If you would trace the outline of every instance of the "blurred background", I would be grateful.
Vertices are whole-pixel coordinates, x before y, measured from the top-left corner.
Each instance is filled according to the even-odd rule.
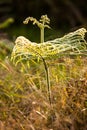
[[[0,0],[0,24],[1,24],[7,20],[5,19],[12,18],[15,20],[9,26],[1,27],[0,30],[1,34],[5,33],[9,35],[10,38],[14,39],[18,36],[21,35],[25,36],[30,39],[30,40],[39,42],[39,28],[38,30],[37,26],[33,26],[32,23],[28,24],[29,25],[24,25],[23,22],[24,19],[29,16],[35,17],[36,19],[40,19],[41,15],[47,14],[51,21],[50,25],[52,29],[48,30],[49,29],[46,29],[45,36],[45,40],[51,39],[62,36],[64,34],[79,28],[82,27],[86,27],[87,29],[87,0]]]

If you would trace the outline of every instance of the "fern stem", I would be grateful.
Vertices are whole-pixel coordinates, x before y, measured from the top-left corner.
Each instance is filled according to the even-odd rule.
[[[41,28],[41,37],[40,42],[43,43],[44,41],[44,28],[45,27]]]
[[[43,61],[46,74],[47,86],[48,92],[48,96],[50,104],[51,105],[52,104],[51,97],[50,82],[49,75],[48,67],[44,58],[42,58]]]

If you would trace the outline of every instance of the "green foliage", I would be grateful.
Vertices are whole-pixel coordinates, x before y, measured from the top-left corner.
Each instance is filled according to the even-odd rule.
[[[0,23],[0,29],[7,28],[10,24],[14,22],[14,19],[13,18],[9,18],[7,19],[2,23]]]
[[[23,61],[28,61],[33,60],[31,61],[39,60],[37,61],[42,60],[43,62],[46,74],[47,86],[48,95],[50,103],[51,105],[51,98],[50,83],[49,76],[48,67],[45,60],[48,59],[52,59],[60,57],[64,55],[84,55],[84,54],[86,50],[86,46],[87,44],[84,38],[86,31],[85,27],[80,29],[74,32],[70,33],[66,35],[61,38],[57,38],[53,40],[45,42],[43,42],[39,44],[32,42],[24,37],[22,36],[18,37],[15,42],[16,45],[14,46],[11,58],[12,61],[17,65],[17,64],[22,62]],[[49,23],[48,17],[45,15],[46,16],[42,16],[40,21],[43,23],[38,22],[35,18],[30,17],[25,20],[24,22],[26,25],[29,21],[29,20],[33,21],[33,24],[36,24],[42,29],[40,30],[44,29],[45,25],[45,23]],[[28,63],[29,65],[29,62]]]
[[[74,32],[70,33],[66,35],[61,38],[58,38],[53,40],[38,44],[30,41],[29,40],[22,36],[18,37],[15,42],[15,46],[14,46],[11,59],[17,64],[18,63],[23,60],[40,59],[41,59],[42,56],[45,59],[52,59],[57,58],[64,55],[87,55],[87,48],[86,50],[87,44],[84,38],[86,31],[86,29],[82,28],[78,30]]]

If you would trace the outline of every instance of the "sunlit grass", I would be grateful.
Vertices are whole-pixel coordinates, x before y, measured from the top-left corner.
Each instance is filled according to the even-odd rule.
[[[65,57],[61,59],[58,60],[48,61],[48,65],[51,64],[51,66],[49,66],[50,78],[52,102],[52,107],[50,107],[48,97],[47,99],[47,94],[46,81],[44,71],[43,64],[37,64],[37,67],[34,66],[26,72],[21,72],[17,66],[16,69],[8,59],[8,64],[4,60],[0,66],[0,119],[4,126],[8,130],[12,127],[12,129],[18,129],[23,130],[32,129],[43,129],[43,128],[47,130],[52,129],[60,129],[60,130],[64,129],[64,130],[69,128],[71,129],[72,127],[78,130],[78,126],[79,127],[83,130],[86,126],[86,122],[87,114],[86,115],[87,107],[87,102],[86,104],[87,96],[86,94],[87,90],[87,68],[86,66],[87,62],[87,58],[78,56],[73,58],[69,57]]]

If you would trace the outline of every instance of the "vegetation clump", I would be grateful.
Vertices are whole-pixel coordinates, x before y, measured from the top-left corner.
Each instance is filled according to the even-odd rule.
[[[56,38],[56,39],[44,42],[44,39],[41,43],[32,42],[24,37],[20,36],[16,39],[15,44],[11,56],[11,62],[9,58],[4,60],[0,59],[0,129],[13,130],[52,130],[86,130],[87,128],[87,83],[87,43],[85,39],[86,28],[81,28],[64,36],[60,38]],[[41,20],[39,21],[31,17],[28,18],[23,22],[28,23],[30,19],[35,24],[42,26],[44,20],[44,24],[42,28],[46,26],[44,25],[49,23],[47,15],[41,17]],[[46,20],[45,22],[44,17]]]

